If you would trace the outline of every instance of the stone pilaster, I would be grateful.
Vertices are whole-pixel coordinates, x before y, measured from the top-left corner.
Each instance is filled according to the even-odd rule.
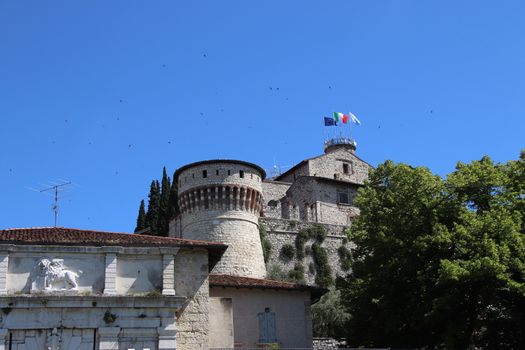
[[[119,350],[119,343],[118,336],[120,331],[120,327],[98,327],[99,341],[99,350]]]
[[[176,350],[176,329],[175,320],[172,318],[162,318],[162,322],[163,326],[157,328],[158,336],[158,350]]]
[[[0,295],[4,295],[7,294],[7,279],[8,267],[9,257],[8,252],[0,252]]]
[[[7,270],[9,263],[9,253],[7,252],[0,252],[0,295],[4,295],[7,294]]]
[[[175,275],[174,270],[174,254],[166,255],[168,254],[162,256],[163,262],[163,282],[162,295],[168,295],[172,296],[175,295],[174,283],[175,283],[174,279]]]
[[[117,259],[117,255],[114,253],[107,253],[105,260],[105,280],[104,295],[117,295],[116,286],[116,281]]]
[[[8,336],[8,329],[3,328],[1,329],[0,330],[0,350],[6,350],[5,343],[6,345],[6,339]]]

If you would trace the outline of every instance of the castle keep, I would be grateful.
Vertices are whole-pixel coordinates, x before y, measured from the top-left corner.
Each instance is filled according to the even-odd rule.
[[[210,160],[189,164],[176,171],[175,177],[179,187],[179,205],[181,213],[170,225],[170,236],[182,238],[206,240],[227,243],[229,247],[220,263],[215,267],[214,272],[249,277],[265,278],[267,270],[281,270],[284,274],[303,266],[304,282],[314,285],[316,274],[315,258],[311,254],[297,251],[297,235],[313,225],[325,231],[320,248],[326,251],[332,277],[345,274],[343,251],[352,245],[346,241],[344,231],[359,212],[352,204],[357,191],[367,178],[371,166],[357,156],[355,142],[348,138],[336,138],[325,142],[325,154],[302,161],[287,171],[271,179],[265,179],[265,171],[257,165],[242,161],[224,160]],[[262,240],[267,244],[266,269],[261,248],[260,229],[266,232]],[[304,248],[309,253],[314,242],[313,237],[305,237]],[[295,250],[292,257],[290,250],[283,252],[283,247],[291,248]]]

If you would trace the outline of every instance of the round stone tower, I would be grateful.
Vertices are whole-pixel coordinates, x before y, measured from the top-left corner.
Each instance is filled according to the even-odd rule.
[[[175,180],[178,184],[178,196],[180,215],[178,219],[180,227],[180,234],[181,238],[219,242],[227,244],[228,248],[220,261],[214,268],[212,273],[225,274],[248,277],[264,278],[266,273],[259,233],[258,219],[262,210],[262,181],[265,176],[265,171],[257,165],[243,161],[231,160],[210,160],[189,164],[178,169],[175,174]]]

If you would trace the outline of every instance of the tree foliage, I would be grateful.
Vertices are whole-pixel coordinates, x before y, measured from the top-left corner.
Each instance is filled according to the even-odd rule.
[[[145,205],[144,200],[141,200],[137,217],[136,229],[135,227],[134,233],[142,230],[146,228],[146,218]]]
[[[353,224],[348,238],[356,244],[353,254],[352,276],[346,280],[342,288],[342,300],[346,309],[352,316],[349,322],[347,338],[352,345],[401,347],[460,348],[476,347],[487,348],[519,348],[525,339],[525,151],[518,160],[496,165],[488,156],[468,164],[458,163],[456,170],[445,179],[435,176],[426,168],[386,162],[371,172],[369,182],[359,192],[355,202],[362,212]]]
[[[148,196],[148,207],[146,212],[144,206],[144,200],[142,200],[139,209],[135,231],[136,232],[146,229],[148,230],[147,234],[162,236],[168,236],[169,226],[170,221],[177,216],[179,211],[177,198],[178,196],[178,188],[174,178],[172,183],[164,166],[163,170],[161,181],[153,180],[150,185],[150,190]]]
[[[340,301],[340,291],[334,288],[321,297],[320,301],[313,305],[312,308],[313,333],[315,337],[325,337],[340,338],[344,333],[346,329],[346,326],[350,318],[350,316],[344,308],[341,308]]]

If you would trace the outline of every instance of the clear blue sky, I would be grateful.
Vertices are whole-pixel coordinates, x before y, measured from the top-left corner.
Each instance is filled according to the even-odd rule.
[[[117,231],[133,231],[140,199],[147,197],[150,180],[160,177],[164,164],[171,174],[178,166],[203,159],[228,158],[247,160],[270,169],[274,163],[285,167],[322,152],[323,132],[322,117],[335,111],[353,111],[364,124],[353,129],[360,156],[374,165],[387,159],[427,166],[440,176],[452,171],[458,160],[466,162],[488,155],[499,162],[517,158],[525,143],[525,1],[373,1],[369,0],[319,1],[37,1],[1,0],[0,5],[0,228],[53,225],[52,198],[29,190],[62,178],[73,182],[61,203],[60,226]]]

